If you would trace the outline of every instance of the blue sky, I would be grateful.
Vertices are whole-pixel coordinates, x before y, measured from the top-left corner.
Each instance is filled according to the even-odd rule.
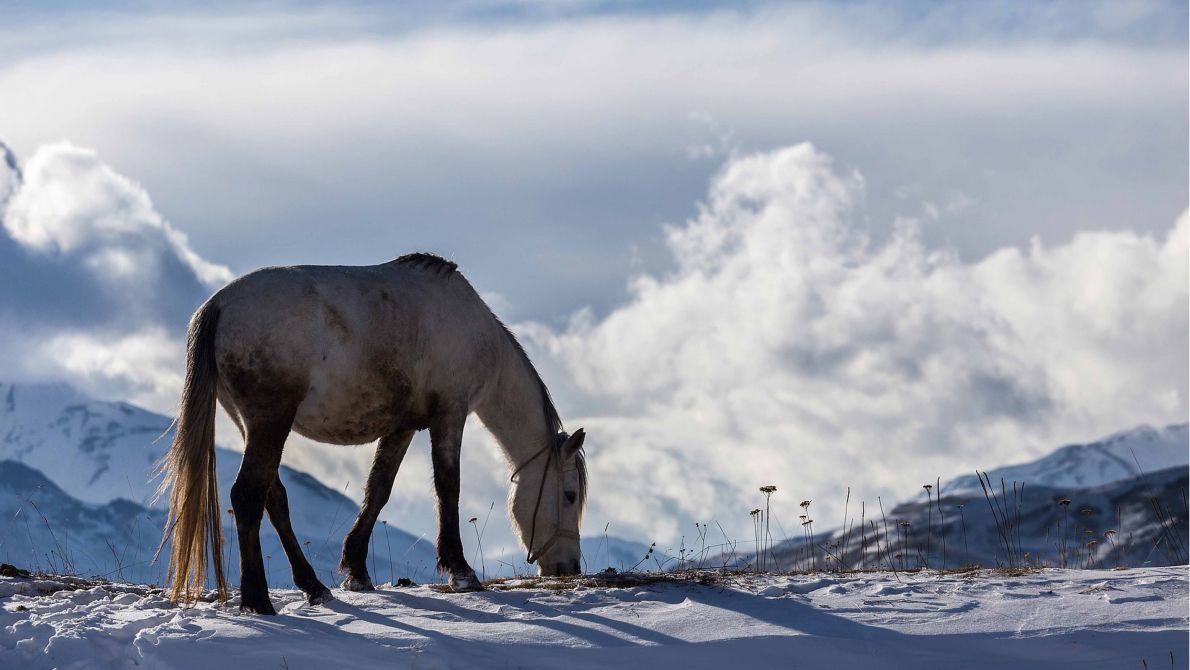
[[[569,416],[589,423],[596,480],[628,487],[596,505],[597,518],[626,523],[625,533],[673,538],[679,527],[745,504],[767,471],[785,472],[813,497],[849,484],[888,496],[927,479],[1032,456],[1053,446],[1145,422],[1183,421],[1187,413],[1184,212],[1187,206],[1187,20],[1184,2],[931,3],[414,3],[395,12],[383,3],[207,3],[191,9],[153,3],[61,3],[18,4],[0,28],[0,136],[20,162],[25,181],[8,204],[0,246],[4,377],[65,379],[100,395],[130,398],[167,411],[176,397],[184,316],[224,279],[272,263],[377,263],[415,249],[454,258],[507,322],[517,323]],[[655,527],[629,524],[622,501],[639,481],[613,481],[617,466],[638,457],[675,483],[657,495]],[[344,480],[358,479],[367,459],[309,447],[292,457]],[[429,518],[424,486],[394,506],[412,518]],[[472,506],[502,499],[499,476],[475,489]],[[914,468],[898,467],[869,451],[874,442]],[[477,454],[472,470],[496,470],[497,461]],[[839,471],[858,460],[868,464],[851,476]]]

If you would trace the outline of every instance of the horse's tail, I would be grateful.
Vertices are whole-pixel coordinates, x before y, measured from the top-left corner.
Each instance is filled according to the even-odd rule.
[[[215,357],[215,338],[220,309],[209,300],[196,312],[189,326],[187,349],[187,368],[182,399],[176,423],[176,433],[170,449],[161,462],[160,469],[164,474],[159,495],[170,489],[169,515],[158,554],[168,540],[172,542],[167,574],[167,588],[171,600],[189,602],[204,592],[207,574],[206,555],[208,543],[213,561],[215,586],[219,599],[227,599],[227,585],[222,562],[223,539],[214,446],[218,372]]]

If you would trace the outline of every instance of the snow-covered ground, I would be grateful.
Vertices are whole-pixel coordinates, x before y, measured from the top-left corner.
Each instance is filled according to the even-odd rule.
[[[278,617],[240,615],[232,603],[179,608],[142,587],[111,585],[55,591],[67,583],[0,577],[0,667],[9,668],[212,668],[560,668],[648,667],[665,668],[935,668],[1144,668],[1187,668],[1187,570],[1185,566],[1112,571],[1048,570],[1020,576],[983,572],[976,575],[888,574],[724,577],[706,581],[657,582],[622,588],[578,586],[533,580],[509,589],[467,594],[442,593],[429,586],[354,593],[335,591],[337,599],[325,606],[308,606],[297,591],[273,590]]]

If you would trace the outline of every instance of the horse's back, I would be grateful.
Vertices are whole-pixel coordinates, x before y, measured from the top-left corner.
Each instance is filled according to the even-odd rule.
[[[237,405],[251,404],[258,398],[296,398],[299,405],[294,427],[316,440],[340,443],[363,443],[403,428],[423,428],[436,402],[445,397],[464,399],[480,390],[475,387],[489,361],[493,317],[462,275],[408,263],[390,263],[376,266],[301,266],[269,268],[253,272],[228,285],[212,299],[220,310],[216,348],[221,379]]]

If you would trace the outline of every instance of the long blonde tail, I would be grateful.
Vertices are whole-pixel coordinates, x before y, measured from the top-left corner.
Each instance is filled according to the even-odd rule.
[[[207,547],[209,542],[217,596],[224,601],[229,595],[222,562],[223,540],[214,446],[218,372],[215,357],[215,338],[219,309],[209,301],[200,308],[191,321],[188,334],[186,379],[173,442],[160,467],[164,475],[159,494],[170,491],[170,504],[167,522],[159,553],[166,543],[172,541],[167,574],[167,589],[171,600],[188,603],[198,598],[205,590],[207,573]]]

